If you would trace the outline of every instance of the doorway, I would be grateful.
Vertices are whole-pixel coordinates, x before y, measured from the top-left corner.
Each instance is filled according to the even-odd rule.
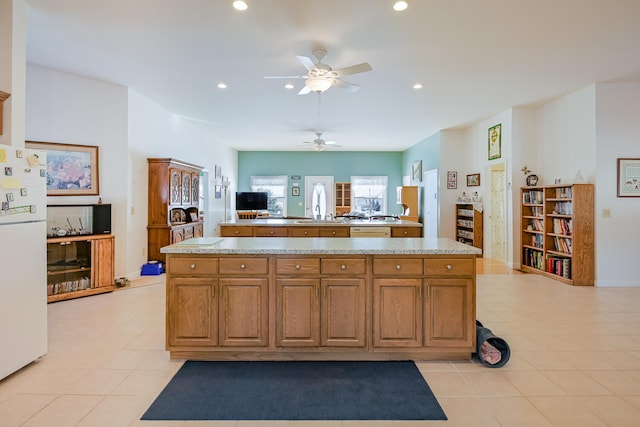
[[[333,176],[305,176],[305,216],[319,220],[326,219],[327,215],[333,215],[335,210],[334,189],[334,180]]]
[[[439,233],[438,222],[438,170],[435,169],[424,172],[424,208],[423,219],[424,227],[423,236],[426,238],[437,238]]]
[[[489,176],[490,174],[490,186],[488,189],[488,206],[489,210],[488,233],[491,239],[489,248],[490,252],[487,255],[504,263],[507,263],[507,228],[506,205],[506,167],[505,163],[490,165]]]

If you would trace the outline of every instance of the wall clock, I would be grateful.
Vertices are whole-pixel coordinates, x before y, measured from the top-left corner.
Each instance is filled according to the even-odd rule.
[[[526,177],[526,182],[527,186],[536,186],[538,182],[538,176],[535,174],[531,174]]]

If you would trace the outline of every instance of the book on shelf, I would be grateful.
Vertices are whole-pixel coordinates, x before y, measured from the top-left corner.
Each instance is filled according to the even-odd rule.
[[[555,234],[572,235],[572,220],[564,218],[553,218],[553,233]]]
[[[556,188],[556,198],[562,198],[571,199],[572,197],[572,187],[558,187],[560,188]]]
[[[565,253],[570,254],[572,253],[572,239],[555,236],[554,238],[554,242],[556,251]]]
[[[555,205],[554,209],[554,213],[562,215],[572,215],[573,213],[573,206],[572,202],[556,202]]]
[[[547,264],[546,271],[553,274],[560,276],[567,279],[571,279],[571,259],[559,257],[549,256],[547,260]]]
[[[522,202],[525,204],[539,204],[543,203],[543,192],[540,190],[530,190],[526,191],[523,191],[522,195],[523,199]]]
[[[544,268],[544,260],[542,251],[529,248],[523,248],[523,261],[524,265],[538,269],[543,270]]]

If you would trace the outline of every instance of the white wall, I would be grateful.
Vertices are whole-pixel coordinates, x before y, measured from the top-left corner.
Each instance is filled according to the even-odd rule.
[[[595,129],[597,174],[595,181],[596,203],[596,269],[598,286],[640,286],[640,262],[638,246],[640,239],[640,198],[636,197],[617,198],[617,158],[640,158],[640,84],[617,83],[596,85],[596,114]],[[602,209],[610,209],[611,217],[605,218],[602,214]]]
[[[171,157],[203,166],[212,171],[215,164],[222,166],[223,174],[231,176],[232,182],[237,180],[237,152],[215,139],[213,126],[175,115],[132,90],[119,85],[32,65],[27,68],[27,140],[67,143],[99,146],[100,195],[104,203],[112,203],[112,228],[116,238],[115,276],[135,277],[139,274],[141,265],[147,262],[146,252],[147,242],[147,157]],[[215,235],[224,208],[223,200],[215,200],[210,189],[211,202],[205,216],[205,235]],[[71,197],[48,197],[48,203],[96,203],[96,196],[75,196]],[[214,185],[209,179],[208,186]]]
[[[128,256],[125,236],[127,228],[126,205],[126,187],[128,180],[126,167],[127,151],[127,89],[122,86],[41,67],[29,65],[27,69],[26,128],[26,140],[98,146],[99,192],[103,202],[112,204],[112,231],[115,236],[115,276],[123,275],[125,271],[123,267]],[[64,204],[97,203],[99,196],[56,196],[47,198],[47,204]]]

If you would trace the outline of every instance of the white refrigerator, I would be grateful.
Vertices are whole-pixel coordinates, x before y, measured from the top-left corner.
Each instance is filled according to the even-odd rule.
[[[0,380],[25,366],[45,354],[47,350],[46,239],[46,153],[36,150],[18,149],[0,146],[0,361]]]

